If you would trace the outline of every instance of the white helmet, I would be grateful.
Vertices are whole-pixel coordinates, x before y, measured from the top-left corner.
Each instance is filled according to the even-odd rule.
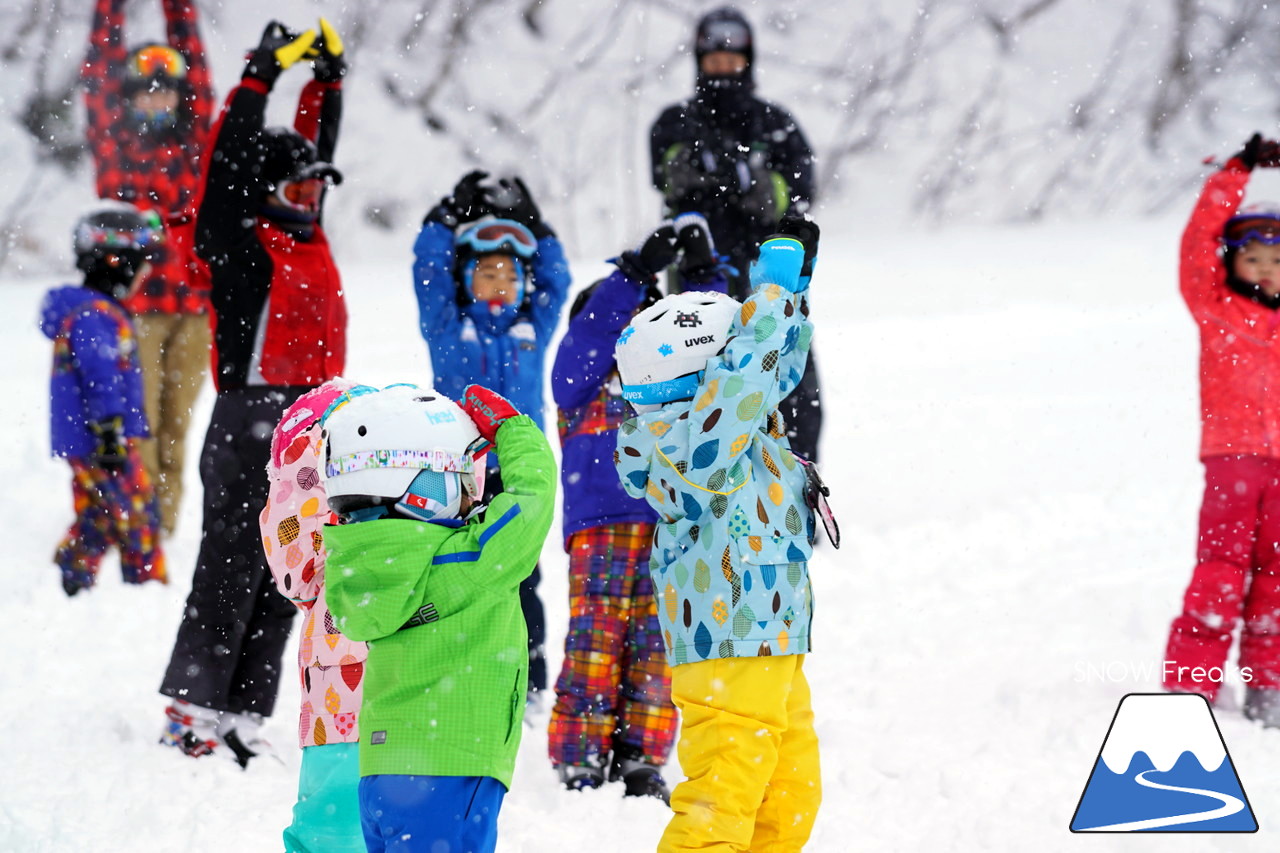
[[[400,513],[425,520],[458,518],[463,490],[477,501],[483,490],[484,462],[481,457],[489,448],[470,418],[457,404],[435,390],[402,383],[381,390],[345,395],[331,406],[324,419],[325,459],[325,487],[331,509],[343,515],[373,507],[385,509],[394,506]]]
[[[722,293],[692,291],[667,296],[637,314],[620,335],[615,351],[623,387],[622,396],[640,412],[654,411],[665,403],[692,397],[708,360],[723,349],[735,314],[741,307],[739,302]]]

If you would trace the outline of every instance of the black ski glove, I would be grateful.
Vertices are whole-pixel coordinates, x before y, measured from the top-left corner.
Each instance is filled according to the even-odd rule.
[[[664,222],[647,235],[640,245],[634,249],[622,253],[615,261],[618,268],[629,278],[641,284],[651,284],[656,282],[657,273],[669,266],[675,261],[678,251],[675,229],[671,222]]]
[[[808,279],[812,274],[819,244],[820,230],[816,222],[805,214],[790,212],[784,215],[779,223],[777,233],[793,236],[805,246],[805,258],[801,273],[802,278]]]
[[[336,31],[326,18],[322,17],[319,19],[320,35],[315,42],[316,55],[313,62],[314,79],[323,83],[337,83],[347,74],[347,67],[342,40]]]
[[[680,266],[681,277],[687,280],[700,282],[705,281],[715,273],[718,264],[713,240],[708,223],[701,214],[687,213],[676,217],[673,223],[677,237],[677,246],[682,255]]]
[[[443,198],[438,205],[429,211],[423,222],[434,221],[453,229],[463,222],[471,222],[490,212],[481,183],[489,174],[481,170],[473,170],[458,181],[450,195]]]
[[[123,466],[127,457],[127,452],[122,435],[122,418],[118,416],[102,421],[90,421],[87,426],[98,442],[90,457],[94,464],[109,472],[119,471]]]
[[[300,35],[286,29],[280,22],[273,20],[265,28],[259,44],[249,55],[242,77],[257,79],[271,88],[283,71],[304,57],[315,57],[315,30],[308,30]]]
[[[554,233],[544,222],[540,212],[523,180],[517,176],[511,179],[503,178],[499,180],[496,186],[485,188],[483,194],[485,201],[494,215],[519,222],[529,228],[536,238],[541,239]]]
[[[1258,165],[1260,153],[1265,141],[1260,133],[1255,133],[1233,157],[1239,159],[1250,171]]]

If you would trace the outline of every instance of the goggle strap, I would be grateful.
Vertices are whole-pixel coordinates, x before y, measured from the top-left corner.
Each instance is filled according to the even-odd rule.
[[[359,471],[383,468],[428,470],[466,474],[474,474],[474,461],[470,455],[459,455],[443,450],[422,451],[414,450],[374,450],[357,452],[329,459],[326,463],[326,477],[333,477]]]

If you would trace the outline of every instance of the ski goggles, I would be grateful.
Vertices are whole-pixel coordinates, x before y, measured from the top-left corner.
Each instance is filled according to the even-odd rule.
[[[185,79],[187,72],[187,64],[181,53],[171,47],[157,44],[148,45],[138,49],[129,57],[127,70],[130,77],[141,79],[160,77],[175,79]]]
[[[279,199],[293,207],[308,211],[317,211],[327,186],[341,184],[343,175],[335,168],[325,163],[316,163],[305,168],[298,175],[280,182],[276,194]]]
[[[521,258],[531,258],[537,249],[537,242],[532,233],[528,228],[514,221],[497,221],[483,224],[471,229],[459,241],[473,250],[475,254],[481,254],[497,252],[510,252]]]
[[[1226,223],[1221,239],[1223,244],[1232,248],[1239,248],[1250,242],[1257,242],[1267,245],[1280,244],[1280,218],[1266,213],[1265,215],[1245,215],[1234,217]]]
[[[699,30],[696,45],[697,53],[706,53],[718,51],[727,51],[739,53],[745,53],[751,49],[751,35],[749,29],[739,21],[725,20],[710,21]]]

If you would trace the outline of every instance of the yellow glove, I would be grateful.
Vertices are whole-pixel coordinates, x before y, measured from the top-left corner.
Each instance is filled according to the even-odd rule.
[[[275,49],[274,54],[277,62],[282,69],[287,69],[304,57],[313,56],[315,52],[313,46],[318,36],[314,29],[309,29],[287,43]]]
[[[327,19],[322,17],[319,21],[321,36],[316,41],[316,53],[313,64],[314,74],[317,81],[328,83],[338,83],[347,72],[347,65],[343,55],[344,47],[340,36]]]
[[[273,20],[266,26],[258,46],[250,53],[243,77],[258,79],[268,86],[272,86],[282,71],[305,57],[314,55],[317,36],[315,30],[308,30],[300,35],[290,32],[279,22]]]

